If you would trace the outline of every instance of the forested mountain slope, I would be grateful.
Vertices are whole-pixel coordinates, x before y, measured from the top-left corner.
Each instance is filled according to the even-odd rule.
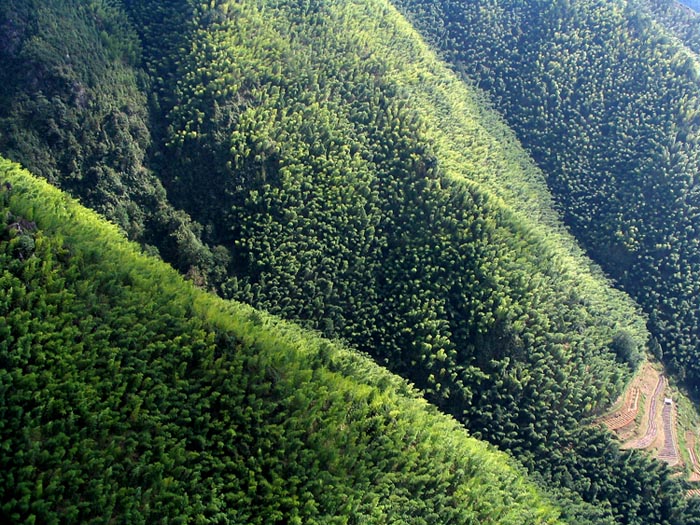
[[[700,180],[700,88],[697,57],[683,42],[697,50],[697,16],[667,0],[625,1],[452,0],[448,1],[398,0],[394,3],[402,8],[454,67],[485,89],[542,168],[568,225],[593,257],[644,307],[667,364],[697,392],[700,384]]]
[[[634,363],[646,336],[633,306],[589,273],[586,262],[549,238],[490,192],[499,179],[525,182],[537,177],[502,154],[510,146],[498,141],[477,115],[466,114],[455,125],[459,140],[439,131],[470,99],[455,80],[435,59],[399,16],[384,3],[225,3],[195,9],[190,23],[182,23],[164,6],[160,13],[134,2],[130,7],[137,27],[142,28],[146,59],[153,69],[163,115],[163,147],[157,168],[174,202],[206,227],[205,242],[231,249],[230,279],[221,285],[223,293],[346,339],[418,385],[439,406],[464,421],[472,431],[513,452],[531,469],[539,469],[552,486],[578,491],[585,500],[601,504],[600,515],[657,520],[672,517],[647,495],[665,476],[638,456],[628,463],[615,454],[595,467],[579,458],[593,447],[615,448],[596,432],[580,429],[577,421],[612,397]],[[629,491],[619,480],[629,468],[650,481]],[[176,65],[162,55],[163,46],[179,49]],[[521,204],[532,191],[524,190],[511,202]],[[187,12],[181,4],[168,9]]]
[[[416,384],[434,404],[455,416],[474,433],[508,450],[560,496],[566,517],[577,523],[685,523],[694,512],[665,467],[638,453],[620,452],[608,434],[586,425],[587,417],[611,402],[642,357],[647,338],[644,321],[629,298],[611,288],[560,227],[540,175],[504,126],[426,47],[408,23],[384,0],[347,2],[185,1],[160,2],[131,0],[123,2],[91,2],[78,35],[92,46],[117,49],[104,66],[129,68],[140,82],[107,82],[99,88],[121,94],[129,85],[138,87],[150,137],[141,150],[144,175],[157,176],[167,193],[156,189],[156,208],[143,210],[144,216],[163,210],[182,221],[144,220],[140,241],[155,244],[163,256],[201,285],[344,339]],[[61,24],[71,23],[61,6],[80,8],[80,2],[45,2],[42,9],[28,9],[23,24],[8,14],[1,26],[25,31],[7,54],[19,63],[26,46],[52,42],[47,53],[60,73],[67,69],[62,42],[35,29],[62,15]],[[48,135],[32,133],[32,149],[5,146],[13,158],[35,167],[56,148]],[[20,144],[26,124],[7,111],[32,83],[7,92],[2,117],[5,144]],[[91,184],[77,185],[73,192],[88,201]],[[54,178],[69,190],[71,175],[58,171]],[[70,47],[72,60],[91,49],[85,45]],[[70,107],[77,102],[60,90],[53,95]],[[41,126],[51,119],[35,112],[30,126]],[[112,132],[101,126],[108,146]],[[118,147],[108,158],[119,162]],[[126,190],[117,201],[131,200]],[[84,120],[71,120],[80,131]]]
[[[263,524],[400,523],[558,523],[555,511],[503,454],[470,437],[454,420],[439,414],[406,383],[358,354],[243,305],[226,302],[193,288],[162,262],[140,255],[137,245],[127,244],[114,227],[53,188],[0,157],[0,390],[0,443],[0,513],[3,523],[132,523],[175,522]]]
[[[212,252],[194,240],[197,229],[186,214],[171,208],[159,179],[147,168],[147,154],[152,144],[148,103],[148,77],[139,68],[141,47],[133,28],[114,2],[96,2],[48,0],[10,0],[0,3],[0,145],[0,151],[21,162],[28,168],[81,198],[82,202],[116,222],[132,239],[152,245],[159,244],[173,264],[186,270],[194,260],[213,258]]]

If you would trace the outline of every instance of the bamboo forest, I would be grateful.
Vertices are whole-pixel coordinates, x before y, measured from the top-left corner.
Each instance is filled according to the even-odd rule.
[[[700,16],[692,1],[637,0],[3,0],[0,11],[0,523],[453,524],[700,525]]]

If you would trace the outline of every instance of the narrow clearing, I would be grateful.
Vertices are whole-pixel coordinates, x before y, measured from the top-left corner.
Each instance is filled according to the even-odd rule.
[[[658,431],[657,418],[658,402],[659,398],[664,392],[666,384],[665,378],[659,374],[658,382],[649,402],[646,405],[646,410],[647,428],[645,434],[640,438],[624,444],[623,448],[645,449],[652,445],[656,439]]]

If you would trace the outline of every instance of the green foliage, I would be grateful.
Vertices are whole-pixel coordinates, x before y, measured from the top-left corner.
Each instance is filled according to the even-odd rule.
[[[697,54],[700,50],[700,17],[697,13],[700,7],[700,3],[695,0],[687,0],[684,2],[679,2],[668,0],[647,0],[639,6],[650,12],[655,21],[663,26],[664,30],[678,38],[691,50]],[[686,6],[690,6],[696,13],[691,12]]]
[[[620,361],[629,363],[632,369],[636,369],[639,364],[643,361],[643,356],[629,333],[622,331],[615,334],[612,341],[611,346]]]
[[[163,41],[191,40],[180,48],[178,64],[154,58],[167,123],[161,163],[172,198],[207,229],[206,242],[229,247],[231,276],[221,292],[346,340],[418,385],[435,404],[462,420],[475,433],[511,451],[554,487],[568,487],[574,512],[584,512],[578,498],[606,507],[646,495],[620,488],[621,459],[616,457],[601,481],[596,471],[577,467],[591,449],[577,422],[612,399],[620,389],[646,338],[642,321],[630,303],[609,288],[558,227],[539,176],[497,120],[439,64],[394,11],[384,3],[321,3],[312,10],[293,4],[222,3],[193,9],[199,24],[185,31],[179,19],[161,14],[154,23],[163,32],[163,20],[174,20]],[[623,365],[612,341],[623,331],[633,340]],[[149,27],[149,12],[131,3],[137,26]],[[607,519],[621,511],[602,511]]]
[[[157,173],[168,193],[158,190],[156,200],[134,202],[147,216],[143,238],[198,283],[215,285],[223,295],[241,300],[345,340],[416,384],[431,402],[455,416],[474,433],[513,453],[561,498],[569,521],[680,523],[685,506],[668,472],[640,454],[622,455],[608,436],[581,426],[618,394],[648,340],[643,319],[627,297],[613,290],[560,225],[541,176],[500,120],[436,58],[402,17],[385,0],[292,2],[179,0],[164,2],[129,0],[121,4],[131,23],[110,25],[125,30],[129,41],[137,34],[144,75],[152,125],[144,164]],[[344,459],[323,455],[329,474],[356,481],[362,487],[342,504],[340,515],[355,514],[354,506],[389,501],[391,509],[416,506],[385,488],[366,493],[377,479],[353,461],[354,452]],[[280,436],[298,437],[284,426],[262,429],[280,438],[243,452],[261,473],[275,470],[269,457],[297,457]],[[285,367],[244,360],[238,369],[273,386],[285,384]],[[255,312],[244,327],[250,346],[276,348],[275,340],[260,333],[268,317]],[[276,424],[288,414],[267,405],[270,393],[254,390],[252,417]],[[319,345],[318,362],[337,372],[360,366],[347,355],[339,362],[333,346]],[[259,507],[274,509],[263,520],[276,521],[278,484],[255,484],[254,494],[264,494]],[[358,418],[369,437],[381,440],[373,411],[359,407]],[[323,451],[328,429],[321,413],[317,424],[302,423],[319,434],[315,448]],[[198,298],[192,308],[218,320],[220,307]],[[387,460],[380,464],[395,472],[413,471],[410,462]],[[436,472],[425,478],[438,480],[427,492],[449,495]],[[305,399],[294,401],[308,413],[326,410]],[[364,440],[362,432],[345,447],[351,453]],[[342,407],[353,406],[354,395],[336,398]],[[322,491],[303,488],[313,495],[333,491],[335,480]],[[390,376],[382,375],[376,386],[383,392]],[[373,520],[388,522],[387,516],[367,511]],[[301,376],[323,375],[312,365]],[[425,510],[425,522],[442,522]],[[109,89],[121,94],[120,82],[112,82]],[[22,124],[8,136],[21,137]],[[492,496],[478,498],[486,506]]]
[[[697,174],[700,169],[700,97],[698,93],[697,53],[700,47],[699,17],[676,3],[664,0],[602,2],[594,0],[545,2],[516,0],[431,2],[419,0],[396,0],[454,67],[485,90],[542,168],[565,219],[592,257],[638,301],[649,316],[649,327],[662,348],[666,363],[696,391],[700,386],[700,281],[698,219],[700,212]]]
[[[144,229],[144,211],[132,202],[139,193],[156,192],[157,181],[144,168],[145,151],[150,143],[146,98],[139,88],[138,72],[128,65],[137,59],[138,49],[127,51],[129,47],[138,46],[138,39],[130,32],[126,17],[104,2],[42,2],[9,0],[0,7],[0,24],[8,38],[0,50],[5,76],[0,92],[0,125],[2,130],[0,142],[3,151],[26,164],[39,174],[79,195],[89,204],[114,220],[135,238]],[[110,48],[100,35],[112,42]]]
[[[162,184],[148,167],[147,153],[152,144],[147,89],[149,81],[137,67],[141,59],[141,41],[118,2],[103,0],[82,1],[76,0],[8,0],[0,5],[0,30],[4,36],[0,51],[0,62],[3,68],[3,83],[0,87],[0,152],[68,191],[120,226],[130,238],[152,246],[158,245],[163,255],[183,272],[202,273],[204,281],[221,279],[221,261],[197,239],[200,227],[185,214],[174,209],[168,201]]]
[[[429,407],[408,384],[353,352],[244,306],[214,298],[189,286],[163,263],[139,254],[114,228],[61,193],[0,158],[0,181],[12,182],[0,203],[0,382],[0,516],[3,522],[76,523],[88,522],[169,523],[431,523],[558,523],[555,510],[502,454],[468,436],[456,422]],[[21,236],[12,225],[20,221],[33,221],[34,253],[20,257],[14,247]]]

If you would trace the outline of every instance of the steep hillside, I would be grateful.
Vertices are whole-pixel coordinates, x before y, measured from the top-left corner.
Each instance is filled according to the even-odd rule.
[[[5,523],[165,522],[292,523],[558,523],[555,512],[503,455],[469,437],[457,423],[431,408],[403,381],[355,353],[242,305],[222,301],[192,288],[163,263],[142,255],[110,226],[65,195],[0,158],[0,362],[0,443],[0,515]]]
[[[638,453],[622,453],[608,434],[587,426],[590,416],[613,400],[643,356],[648,334],[634,304],[606,282],[559,225],[541,176],[502,123],[431,53],[408,23],[384,0],[346,2],[152,1],[105,2],[122,25],[115,24],[141,57],[142,93],[147,96],[151,139],[143,163],[161,180],[169,199],[162,205],[182,210],[196,221],[171,231],[146,222],[144,236],[196,283],[345,340],[416,384],[435,405],[454,415],[475,434],[511,452],[562,498],[565,516],[577,523],[684,523],[691,512],[667,468]],[[101,33],[92,29],[78,33],[90,39]],[[121,92],[119,82],[103,86]],[[51,15],[62,16],[57,1]]]
[[[194,15],[198,25],[163,28],[160,21],[173,19],[166,12],[156,15],[158,40],[190,51],[180,55],[175,71],[167,60],[156,65],[167,126],[159,169],[174,200],[210,231],[209,242],[232,247],[231,279],[222,286],[223,293],[346,339],[417,384],[434,403],[462,420],[473,432],[509,450],[559,490],[573,490],[611,516],[646,516],[650,523],[665,513],[647,493],[665,475],[639,458],[640,463],[624,462],[604,436],[580,428],[577,421],[610,401],[637,360],[646,334],[633,307],[589,271],[585,260],[575,256],[554,230],[544,232],[516,209],[548,218],[545,200],[536,197],[538,175],[517,150],[488,127],[473,97],[445,70],[396,13],[384,3],[345,3],[259,5],[243,3],[208,6]],[[629,491],[620,480],[628,468],[650,481]],[[606,459],[584,459],[593,447],[612,450]],[[151,27],[149,11],[135,11],[137,27]],[[496,196],[496,189],[513,204],[512,209]],[[149,31],[144,31],[145,49],[149,49]]]
[[[184,213],[174,209],[167,199],[161,182],[147,167],[147,155],[152,143],[148,102],[148,77],[137,67],[141,60],[141,48],[137,35],[117,2],[68,0],[8,0],[0,3],[0,81],[0,151],[4,154],[80,198],[82,202],[114,221],[133,239],[160,249],[173,264],[185,271],[196,261],[214,259],[212,252],[194,239],[200,228]]]
[[[666,363],[697,392],[700,384],[700,198],[697,175],[700,170],[700,93],[696,55],[683,45],[683,41],[697,50],[696,15],[668,1],[576,1],[464,0],[450,1],[396,0],[453,66],[486,90],[542,168],[564,217],[590,254],[643,306]]]

